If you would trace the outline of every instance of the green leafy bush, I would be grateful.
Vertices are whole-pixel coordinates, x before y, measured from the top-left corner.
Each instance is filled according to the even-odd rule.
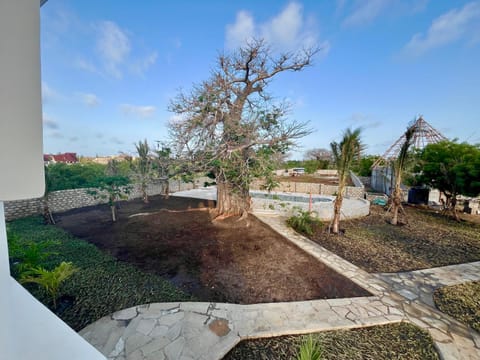
[[[59,302],[57,310],[53,308],[50,296],[40,287],[33,284],[25,284],[27,288],[37,299],[57,313],[59,317],[75,330],[79,331],[87,325],[111,313],[140,304],[159,302],[192,301],[193,298],[174,286],[166,280],[155,274],[145,272],[132,265],[119,261],[85,241],[75,238],[60,228],[50,225],[45,225],[41,217],[30,217],[12,221],[8,225],[12,233],[17,234],[21,245],[30,242],[41,242],[47,239],[57,242],[48,249],[52,254],[41,262],[41,266],[45,269],[54,269],[60,262],[73,262],[80,270],[72,275],[59,289],[57,300],[67,297],[73,298],[72,304],[63,309]]]
[[[41,286],[52,298],[54,307],[56,310],[58,294],[60,286],[78,270],[71,262],[63,262],[50,271],[42,267],[31,268],[23,273],[20,278],[20,283],[35,283]]]
[[[8,229],[7,234],[9,253],[9,257],[12,264],[12,276],[17,277],[24,272],[41,265],[51,256],[57,254],[51,249],[59,242],[52,240],[44,240],[36,242],[34,241],[25,241],[16,233]]]
[[[315,230],[319,228],[323,225],[321,221],[317,218],[313,216],[311,212],[302,210],[298,210],[298,214],[287,219],[287,224],[291,227],[296,231],[303,234],[310,236],[314,234]]]
[[[321,347],[317,340],[316,340],[311,336],[313,335],[309,335],[301,344],[297,358],[297,360],[320,360],[322,356],[322,352]]]

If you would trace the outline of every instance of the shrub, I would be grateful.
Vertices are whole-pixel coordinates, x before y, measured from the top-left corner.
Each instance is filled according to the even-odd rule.
[[[309,335],[301,344],[297,358],[297,360],[320,360],[322,356],[322,351],[319,343],[314,339],[312,335]]]
[[[79,270],[70,262],[63,262],[52,270],[47,270],[42,267],[31,268],[23,273],[20,278],[20,283],[35,283],[41,286],[52,298],[54,307],[56,310],[56,302],[58,295],[58,291],[63,282],[72,276],[72,275]]]
[[[313,217],[311,212],[302,210],[298,210],[298,214],[287,219],[287,224],[291,227],[296,231],[303,234],[310,236],[314,234],[315,230],[323,225],[321,221],[314,216]]]

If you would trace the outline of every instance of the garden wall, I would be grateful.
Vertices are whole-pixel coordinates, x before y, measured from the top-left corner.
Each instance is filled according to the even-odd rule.
[[[107,202],[107,199],[96,198],[88,193],[89,189],[75,189],[55,191],[49,194],[48,203],[49,208],[53,213],[66,211],[71,209],[94,205]],[[7,201],[4,203],[5,211],[5,217],[7,221],[38,214],[43,214],[44,204],[44,198],[27,199],[25,200]],[[195,184],[174,180],[169,180],[169,187],[170,193],[180,191],[193,189]],[[151,196],[163,193],[163,182],[153,182],[147,186],[147,193]],[[142,197],[141,188],[135,184],[128,197],[129,200]]]
[[[281,181],[277,187],[273,190],[280,192],[289,192],[300,193],[325,195],[332,196],[336,194],[339,186],[314,183],[308,183],[289,181]],[[364,199],[365,189],[359,178],[352,173],[352,180],[354,184],[358,184],[358,186],[347,186],[345,189],[345,195],[348,197]],[[263,190],[263,182],[259,180],[252,182],[250,189],[253,190]]]

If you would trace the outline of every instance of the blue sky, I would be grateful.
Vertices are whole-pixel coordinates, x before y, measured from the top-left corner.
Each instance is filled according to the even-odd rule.
[[[133,153],[134,143],[145,138],[151,143],[168,138],[167,123],[173,115],[167,109],[170,100],[182,89],[189,90],[192,85],[208,78],[218,53],[233,49],[252,36],[266,38],[276,50],[293,50],[308,44],[318,44],[322,49],[313,66],[299,73],[282,74],[272,83],[270,91],[275,97],[288,99],[292,104],[291,119],[309,122],[315,132],[301,140],[292,158],[300,158],[307,149],[329,146],[330,141],[339,139],[345,128],[362,126],[368,154],[381,154],[402,134],[409,122],[419,114],[446,137],[477,144],[480,140],[480,1],[419,0],[255,1],[177,1],[49,0],[41,9],[42,89],[44,133],[44,149],[45,153],[72,152],[87,156]]]

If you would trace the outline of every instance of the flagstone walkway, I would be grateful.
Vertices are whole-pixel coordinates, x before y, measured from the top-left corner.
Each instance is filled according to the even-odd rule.
[[[480,262],[448,267],[396,274],[369,274],[288,228],[281,217],[263,214],[255,214],[258,218],[310,254],[369,291],[373,296],[353,298],[282,303],[243,305],[216,303],[160,303],[141,305],[123,310],[101,319],[82,330],[80,334],[106,356],[112,360],[160,360],[164,359],[199,360],[221,359],[230,349],[243,339],[278,335],[307,333],[327,330],[352,328],[404,321],[408,321],[430,332],[442,359],[480,359],[480,334],[432,307],[431,293],[435,287],[473,280],[480,278]]]

